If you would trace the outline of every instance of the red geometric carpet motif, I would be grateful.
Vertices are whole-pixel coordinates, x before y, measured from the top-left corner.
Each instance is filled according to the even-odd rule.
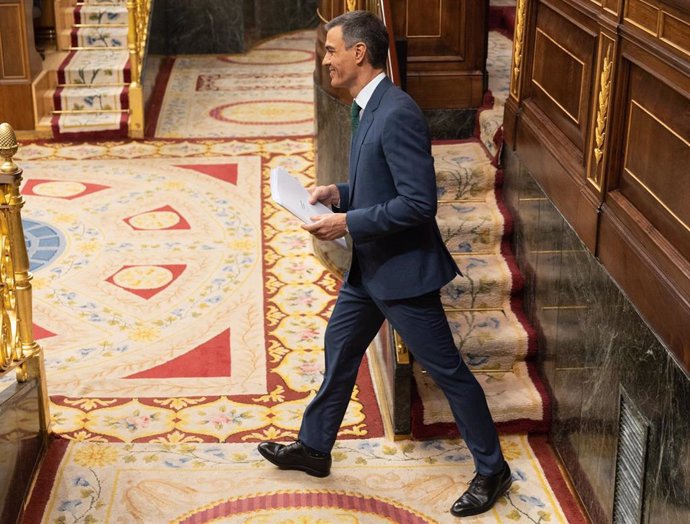
[[[185,354],[173,359],[168,362],[144,371],[125,377],[130,379],[143,378],[176,378],[187,377],[194,378],[230,376],[231,370],[230,329],[227,329],[201,345]]]

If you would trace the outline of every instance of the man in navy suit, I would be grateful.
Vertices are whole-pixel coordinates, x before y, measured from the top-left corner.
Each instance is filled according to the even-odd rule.
[[[327,24],[326,53],[322,64],[328,65],[332,86],[348,88],[353,100],[353,128],[348,183],[316,187],[312,192],[312,203],[319,201],[338,212],[317,217],[304,228],[320,240],[332,240],[350,233],[353,245],[352,261],[325,333],[325,377],[317,394],[305,410],[297,442],[287,445],[266,441],[258,446],[263,457],[283,469],[296,469],[321,478],[330,474],[332,448],[352,393],[361,359],[386,318],[401,336],[415,359],[428,371],[447,396],[456,422],[474,459],[477,474],[468,488],[450,509],[455,516],[467,516],[486,512],[511,485],[512,475],[504,458],[482,388],[464,363],[455,345],[440,300],[440,289],[460,272],[443,242],[436,223],[437,192],[429,132],[422,111],[408,95],[393,85],[384,73],[388,49],[388,34],[382,22],[368,11],[355,11],[339,16]]]

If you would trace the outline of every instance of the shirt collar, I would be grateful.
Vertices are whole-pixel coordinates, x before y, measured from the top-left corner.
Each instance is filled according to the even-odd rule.
[[[361,109],[360,118],[365,108],[379,83],[386,77],[385,73],[381,72],[370,81],[358,94],[355,98],[355,101]]]

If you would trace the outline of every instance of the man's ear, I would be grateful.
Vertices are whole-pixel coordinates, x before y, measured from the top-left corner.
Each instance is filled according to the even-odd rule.
[[[366,61],[366,54],[367,50],[366,46],[363,42],[359,42],[354,46],[355,50],[355,60],[357,65],[360,65]]]

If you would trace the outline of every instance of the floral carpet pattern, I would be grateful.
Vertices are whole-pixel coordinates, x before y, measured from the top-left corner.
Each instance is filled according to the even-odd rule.
[[[172,435],[195,436],[208,443],[294,437],[299,427],[300,414],[320,384],[322,336],[339,284],[311,255],[309,239],[296,222],[268,199],[268,178],[271,167],[285,166],[309,184],[313,176],[313,138],[240,141],[164,141],[70,145],[33,144],[22,148],[19,159],[27,175],[22,191],[27,201],[24,218],[50,224],[66,238],[61,256],[45,268],[34,269],[34,316],[40,342],[44,345],[54,431],[70,439],[120,442],[144,442]],[[364,371],[341,433],[345,436],[381,436],[381,425],[369,376]]]
[[[63,4],[70,5],[73,11],[65,30],[67,37],[60,36],[60,49],[70,50],[56,72],[58,85],[53,94],[53,104],[56,111],[51,118],[51,127],[55,138],[75,140],[127,138],[128,134],[129,91],[127,85],[132,80],[127,45],[129,19],[125,0],[83,0],[78,5],[76,1]]]
[[[512,232],[512,220],[502,203],[501,192],[502,174],[498,166],[498,156],[502,142],[503,107],[507,96],[512,41],[497,31],[490,31],[488,64],[491,92],[478,114],[476,136],[465,141],[436,143],[433,147],[437,176],[438,202],[437,222],[446,245],[463,273],[442,289],[442,299],[455,341],[465,360],[484,389],[492,416],[502,432],[542,432],[548,429],[550,408],[549,398],[537,373],[534,360],[536,352],[536,334],[522,310],[520,296],[524,283],[510,249],[509,238]],[[413,401],[413,434],[418,437],[433,437],[458,434],[453,416],[443,393],[418,364],[413,364],[416,394]]]
[[[60,479],[49,499],[45,497],[27,517],[46,523],[87,523],[91,522],[170,523],[213,522],[255,524],[316,524],[441,523],[458,521],[447,512],[463,485],[473,477],[472,460],[464,444],[458,441],[393,442],[379,438],[338,442],[333,452],[334,463],[332,475],[322,480],[296,472],[279,470],[262,459],[253,445],[236,443],[221,446],[201,443],[194,439],[164,439],[146,444],[109,444],[74,442],[54,447],[44,467]],[[558,474],[552,457],[538,457],[534,451],[543,445],[532,442],[525,436],[502,437],[502,446],[513,467],[513,486],[489,514],[461,520],[467,522],[577,523],[582,521],[572,507],[563,508],[550,484]],[[40,505],[46,505],[41,521]]]

